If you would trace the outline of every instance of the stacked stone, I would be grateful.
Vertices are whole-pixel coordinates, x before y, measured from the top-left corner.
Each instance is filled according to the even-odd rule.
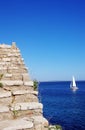
[[[12,45],[1,44],[0,47],[0,74],[2,74],[3,75],[1,80],[0,83],[4,84],[2,88],[0,88],[0,130],[26,130],[46,130],[48,129],[44,127],[48,125],[48,124],[47,120],[43,117],[42,112],[43,107],[41,103],[38,102],[38,97],[37,99],[38,93],[38,92],[33,90],[33,82],[29,77],[27,68],[25,66],[24,61],[20,53],[20,50],[17,48],[15,43],[13,41]]]

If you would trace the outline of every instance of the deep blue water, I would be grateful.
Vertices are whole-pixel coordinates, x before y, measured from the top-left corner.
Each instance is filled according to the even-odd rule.
[[[70,87],[70,82],[65,82],[65,81],[63,82],[40,82],[39,87],[39,99],[41,103],[42,101],[43,107],[43,113],[44,117],[48,120],[50,124],[58,124],[62,126],[63,128],[63,130],[85,130],[85,81],[81,81],[77,82],[77,85],[79,89],[75,92],[71,91],[69,87]]]

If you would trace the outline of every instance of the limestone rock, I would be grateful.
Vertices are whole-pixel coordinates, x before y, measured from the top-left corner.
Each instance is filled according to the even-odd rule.
[[[0,82],[4,85],[2,86],[4,87],[0,88],[0,130],[39,130],[48,130],[43,126],[47,125],[47,120],[44,119],[43,116],[42,112],[43,106],[42,104],[38,102],[38,93],[37,91],[33,91],[33,87],[34,83],[30,78],[28,69],[25,65],[24,60],[21,55],[19,48],[17,48],[15,42],[13,42],[12,45],[10,45],[0,44],[0,74],[3,74],[3,77],[2,77]],[[16,116],[16,119],[13,117]],[[15,114],[18,113],[17,115]],[[27,118],[22,118],[25,117]],[[12,120],[13,119],[15,120]]]
[[[10,105],[13,99],[11,95],[10,97],[8,97],[0,98],[0,104],[9,106],[9,103]]]
[[[29,93],[25,94],[17,95],[13,95],[15,96],[15,99],[13,103],[16,104],[14,103],[19,103],[23,102],[27,103],[25,102],[38,102],[38,99],[36,95]]]
[[[0,106],[0,113],[5,112],[9,112],[9,107],[1,105]]]
[[[31,94],[38,95],[38,92],[36,91],[24,90],[16,90],[12,92],[14,96],[15,95],[19,95],[26,94]]]
[[[30,77],[29,79],[28,73],[23,73],[25,74],[22,74],[23,81],[29,81]]]
[[[33,123],[30,121],[23,118],[22,119],[10,120],[1,121],[0,124],[0,130],[17,130],[28,129],[33,128]]]
[[[11,92],[0,92],[0,98],[9,97],[11,96]]]
[[[33,81],[27,81],[29,82],[24,82],[24,85],[27,86],[33,86]]]
[[[12,49],[16,49],[16,42],[12,42],[12,46],[11,47]]]
[[[1,81],[4,85],[11,86],[18,86],[23,85],[23,81],[19,80],[12,80],[14,81],[10,80],[12,81],[7,80],[3,80]]]
[[[40,124],[41,123],[45,125],[43,126],[47,126],[48,124],[48,122],[44,117],[40,116],[33,116],[32,118],[35,122],[36,124]]]
[[[14,110],[29,110],[38,109],[42,109],[43,107],[41,103],[34,102],[24,103],[26,102],[22,103],[17,103],[12,105],[11,108],[12,112]]]
[[[9,58],[3,58],[3,61],[6,62],[10,62],[12,60]]]
[[[6,72],[5,77],[8,77],[6,78],[12,77],[12,74],[7,73]]]

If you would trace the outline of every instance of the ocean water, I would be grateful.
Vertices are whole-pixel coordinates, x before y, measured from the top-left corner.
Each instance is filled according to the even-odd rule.
[[[44,117],[48,120],[50,124],[58,124],[62,126],[63,130],[85,130],[85,81],[79,81],[78,80],[77,85],[79,89],[75,92],[74,93],[71,89],[70,91],[70,83],[69,81],[67,82],[64,81],[60,82],[40,82],[39,87],[39,101],[42,102],[43,106],[43,113]]]

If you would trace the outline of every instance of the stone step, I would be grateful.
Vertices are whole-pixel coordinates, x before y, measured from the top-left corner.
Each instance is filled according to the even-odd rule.
[[[12,81],[8,80],[2,80],[1,83],[5,86],[18,86],[23,85],[23,81],[21,80],[12,80],[14,81],[10,80]]]
[[[29,82],[25,81],[24,80],[24,85],[27,86],[33,86],[33,81],[27,81]]]
[[[14,95],[18,95],[29,94],[33,94],[37,96],[38,95],[38,91],[34,91],[26,90],[16,90],[11,93]]]
[[[0,91],[0,98],[10,97],[11,96],[11,92],[7,91]]]
[[[38,102],[38,100],[37,96],[33,94],[27,93],[28,94],[18,95],[12,96],[15,97],[11,99],[13,99],[12,102],[12,103],[16,103],[27,102]]]
[[[23,87],[20,91],[19,88],[19,86],[17,90],[11,90],[10,87],[2,87],[4,88],[0,89],[0,104],[1,104],[5,105],[3,104],[8,105],[12,103],[28,102],[38,102],[38,97],[37,99],[38,93],[39,92],[35,91],[26,89],[28,88],[24,89],[26,88],[23,89]]]
[[[8,86],[22,86],[20,85],[29,86],[33,86],[33,81],[28,81],[28,82],[20,80],[10,80],[12,81],[8,80],[1,80],[1,82],[5,87],[5,85]]]
[[[42,116],[32,116],[31,118],[27,117],[24,117],[24,119],[28,120],[33,122],[34,126],[34,129],[32,130],[48,130],[48,126],[49,124],[47,120],[48,119],[46,119]]]
[[[13,119],[22,117],[27,116],[25,117],[38,116],[42,115],[42,107],[43,107],[41,103],[33,102],[29,102],[31,103],[19,103],[6,106],[2,104],[1,106],[0,104],[0,120],[9,119]]]
[[[15,111],[13,110],[18,111],[20,110],[21,111],[29,110],[42,109],[43,107],[44,106],[40,103],[36,102],[25,102],[21,103],[11,104],[10,106],[2,105],[1,103],[0,108],[0,112],[4,112]]]
[[[45,125],[43,126],[47,126],[48,125],[48,121],[42,116],[32,116],[31,119],[33,119],[35,123],[36,124],[40,124],[41,123]]]
[[[47,127],[48,129],[48,122],[44,117],[40,116],[33,116],[30,118],[31,117],[26,117],[15,119],[4,120],[0,121],[0,130],[23,130],[21,129],[26,130],[24,129],[29,130],[35,130],[33,129],[40,130],[49,130],[45,128]]]
[[[25,89],[26,88],[19,90],[20,89],[14,90],[13,91],[9,88],[5,87],[4,86],[2,91],[0,88],[0,98],[4,98],[9,97],[13,95],[15,96],[18,95],[31,94],[38,96],[36,95],[38,95],[38,91],[34,91]]]
[[[36,91],[24,90],[16,90],[12,92],[6,91],[1,91],[0,94],[0,98],[12,97],[10,96],[14,95],[21,95],[28,94],[32,94],[37,96],[38,94],[38,92]],[[6,89],[6,88],[5,87],[5,89]]]
[[[0,113],[9,112],[9,107],[8,106],[0,105]]]
[[[16,90],[12,92],[13,97],[14,95],[14,99],[13,103],[27,102],[38,102],[38,96],[37,98],[38,94],[38,93],[39,92],[30,90],[26,90],[22,89],[24,90]]]
[[[4,105],[9,106],[9,104],[11,104],[13,100],[13,98],[11,97],[7,97],[3,98],[0,98],[0,105]]]
[[[38,96],[38,91],[36,91],[30,90],[26,88],[25,90],[25,88],[20,90],[19,89],[15,90],[11,90],[10,88],[4,87],[1,89],[0,90],[0,100],[2,98],[6,98],[10,97],[14,95],[14,96],[27,95],[27,94],[32,95]]]
[[[32,121],[28,121],[30,120],[26,118],[22,118],[22,119],[8,120],[0,121],[0,130],[20,130],[24,129],[22,130],[27,129],[31,129],[32,130],[33,126],[33,125]]]
[[[3,88],[0,88],[0,90],[3,90],[12,92],[15,91],[13,92],[20,90],[26,90],[33,91],[33,87],[31,86],[26,86],[22,85],[20,86],[3,86]]]
[[[22,102],[24,103],[20,103],[12,104],[10,110],[12,111],[17,110],[15,111],[23,110],[21,111],[25,110],[28,110],[41,109],[43,108],[43,105],[41,103],[35,102]]]

